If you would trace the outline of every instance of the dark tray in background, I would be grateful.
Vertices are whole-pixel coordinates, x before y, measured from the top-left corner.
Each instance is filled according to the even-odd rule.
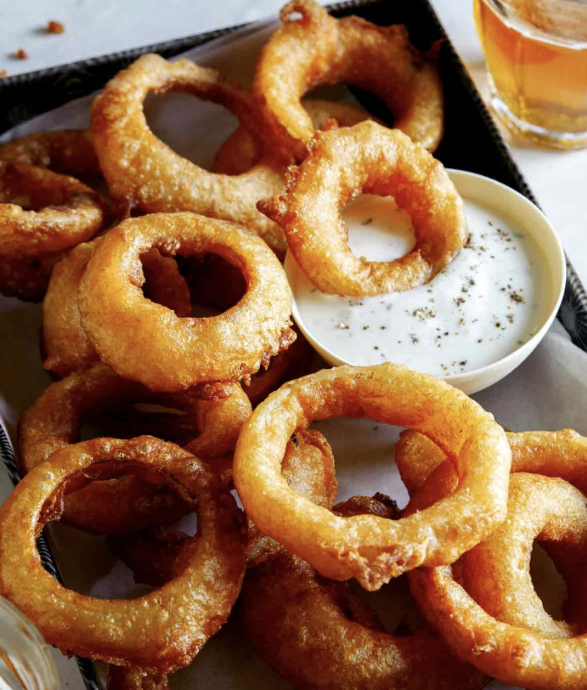
[[[435,41],[443,40],[440,56],[440,67],[445,91],[446,113],[446,131],[442,142],[435,155],[448,167],[466,170],[491,177],[513,188],[536,203],[527,183],[511,157],[503,140],[428,0],[405,0],[401,2],[386,0],[352,0],[327,7],[337,17],[355,14],[381,25],[400,23],[407,25],[412,43],[425,50]],[[156,52],[168,58],[241,28],[238,26],[193,36],[7,78],[0,81],[0,134],[35,116],[98,90],[120,70],[146,52]],[[559,317],[576,345],[587,351],[587,293],[569,262],[567,285]],[[10,444],[0,425],[0,453],[14,482],[19,478]],[[79,660],[84,683],[89,690],[99,690],[92,665],[84,660]],[[58,576],[52,557],[45,544],[41,542],[40,549],[45,566]],[[353,91],[365,107],[374,113],[378,105],[368,94]]]

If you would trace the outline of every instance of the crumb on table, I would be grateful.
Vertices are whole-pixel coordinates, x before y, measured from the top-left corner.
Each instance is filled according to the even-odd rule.
[[[65,32],[65,28],[63,24],[57,21],[49,20],[46,29],[46,33],[51,34],[61,34]]]
[[[28,58],[28,54],[27,53],[24,49],[20,48],[19,48],[15,54],[15,58],[23,60]]]

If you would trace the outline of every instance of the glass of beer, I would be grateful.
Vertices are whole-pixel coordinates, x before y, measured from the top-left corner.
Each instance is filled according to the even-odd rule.
[[[541,144],[564,149],[587,147],[587,0],[474,0],[475,21],[485,54],[490,87],[491,104],[500,119],[509,130]]]

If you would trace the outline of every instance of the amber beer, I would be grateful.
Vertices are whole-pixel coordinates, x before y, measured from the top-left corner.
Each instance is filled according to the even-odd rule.
[[[485,54],[491,92],[491,105],[509,129],[540,143],[561,148],[587,147],[587,0],[474,0],[475,21]]]

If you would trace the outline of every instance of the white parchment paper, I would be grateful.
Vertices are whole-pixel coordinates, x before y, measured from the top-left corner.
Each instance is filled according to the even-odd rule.
[[[512,430],[573,428],[587,435],[587,354],[575,347],[561,327],[556,323],[535,353],[517,370],[500,383],[474,397],[505,426]],[[407,497],[393,464],[393,446],[399,433],[398,429],[364,420],[331,420],[316,425],[328,438],[336,456],[340,500],[358,494],[388,493],[403,506]],[[41,320],[41,307],[0,297],[0,415],[14,441],[17,419],[51,381],[41,365],[38,337]],[[237,611],[228,624],[208,643],[189,668],[174,675],[171,683],[174,690],[198,687],[209,690],[260,690],[292,687],[266,668],[243,635]],[[182,94],[170,94],[162,99],[149,98],[146,109],[153,130],[180,153],[202,165],[210,168],[217,148],[236,127],[236,119],[223,109]],[[52,539],[55,556],[67,584],[81,592],[104,597],[135,596],[142,591],[133,584],[130,572],[112,557],[102,540],[56,524]],[[272,31],[273,25],[261,25],[220,39],[185,54],[201,64],[217,68],[245,84],[250,84],[254,62],[260,47]],[[80,99],[19,126],[3,136],[3,140],[42,130],[88,126],[91,97]],[[505,688],[499,683],[493,682],[487,688]],[[346,100],[351,99],[346,93],[336,91]],[[80,677],[75,687],[84,687]]]

